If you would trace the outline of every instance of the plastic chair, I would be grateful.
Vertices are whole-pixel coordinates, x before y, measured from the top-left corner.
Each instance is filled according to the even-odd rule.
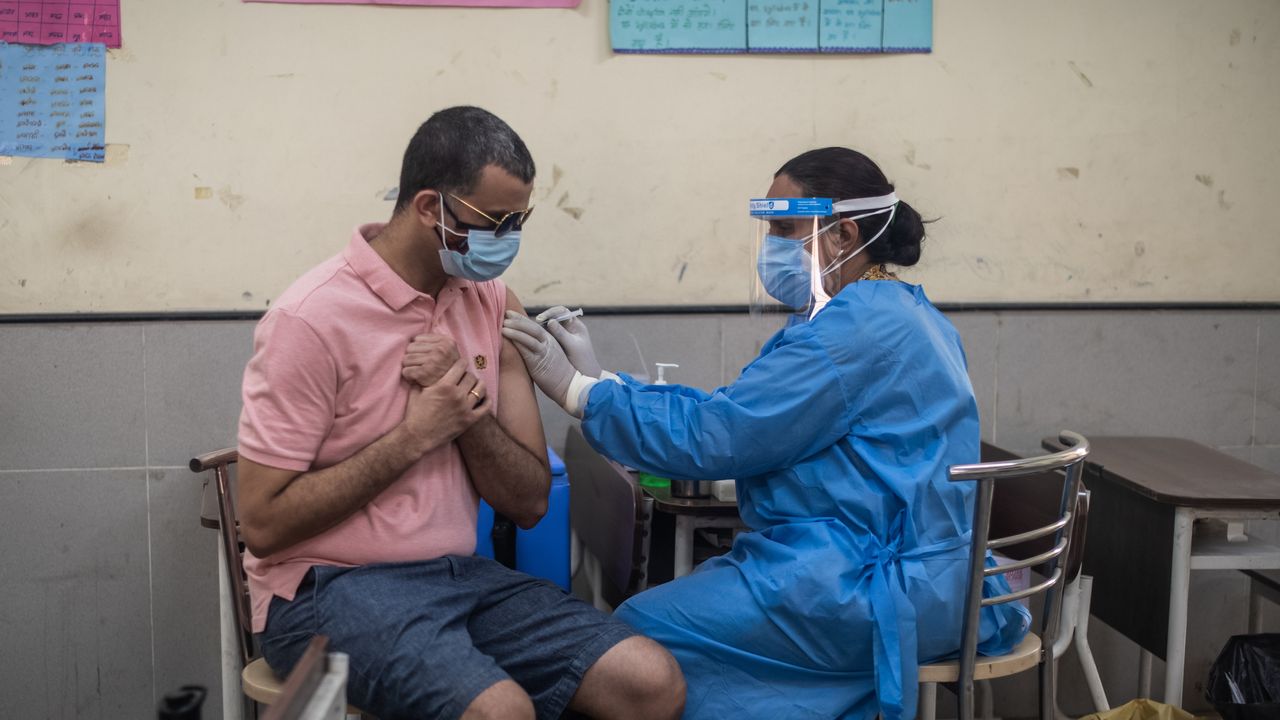
[[[231,484],[230,467],[239,459],[236,448],[227,448],[195,457],[188,464],[193,473],[213,471],[218,511],[221,555],[226,558],[225,567],[235,623],[241,669],[241,689],[245,696],[259,704],[269,706],[278,701],[285,684],[256,652],[252,630],[249,592],[243,566],[243,546],[239,537],[239,526],[236,517]],[[349,706],[346,713],[367,717],[359,709]],[[227,717],[239,716],[230,708],[223,708]]]
[[[919,672],[921,695],[919,717],[932,720],[936,717],[936,686],[940,683],[956,684],[960,720],[975,719],[975,681],[1009,676],[1038,666],[1039,670],[1040,705],[1039,718],[1046,720],[1056,717],[1054,648],[1059,630],[1066,556],[1070,546],[1084,460],[1088,453],[1088,441],[1078,434],[1065,431],[1059,437],[1068,449],[1048,456],[953,466],[948,472],[950,482],[978,482],[963,618],[959,660],[921,666]],[[1052,522],[1020,533],[990,540],[994,483],[1062,471],[1058,510]],[[1018,647],[1005,656],[977,657],[979,615],[982,607],[1011,602],[1044,593],[1044,609],[1038,633],[1030,631]],[[984,578],[1038,565],[1047,579],[1024,590],[989,598],[982,598]],[[988,551],[1035,541],[1052,537],[1049,549],[1009,564],[987,568],[985,560]]]

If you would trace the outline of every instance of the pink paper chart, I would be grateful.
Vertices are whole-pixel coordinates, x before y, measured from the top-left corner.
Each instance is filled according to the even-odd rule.
[[[120,15],[120,0],[0,0],[0,42],[42,45],[82,42],[102,43],[111,48],[121,48]]]

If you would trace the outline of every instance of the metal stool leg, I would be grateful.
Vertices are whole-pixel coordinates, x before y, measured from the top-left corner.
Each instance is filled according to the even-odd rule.
[[[935,683],[920,683],[920,696],[918,706],[919,706],[917,715],[920,720],[936,720],[937,687]]]

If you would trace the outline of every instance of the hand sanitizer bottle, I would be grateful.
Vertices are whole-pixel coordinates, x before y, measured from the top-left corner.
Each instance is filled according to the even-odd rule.
[[[665,379],[664,372],[667,368],[679,368],[678,364],[657,362],[659,363],[654,363],[657,368],[657,378],[654,384],[657,385],[663,385],[668,384]]]

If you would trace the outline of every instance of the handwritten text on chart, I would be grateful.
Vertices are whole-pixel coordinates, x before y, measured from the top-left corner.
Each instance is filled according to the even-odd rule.
[[[932,47],[932,0],[610,0],[610,30],[614,51],[640,53],[692,53],[807,52],[846,53],[929,52]]]
[[[103,162],[105,154],[104,128],[105,46],[98,42],[48,46],[0,44],[0,155],[61,158],[86,161]]]
[[[0,0],[0,42],[47,45],[62,43],[102,43],[111,48],[121,48],[120,15],[120,0]]]

